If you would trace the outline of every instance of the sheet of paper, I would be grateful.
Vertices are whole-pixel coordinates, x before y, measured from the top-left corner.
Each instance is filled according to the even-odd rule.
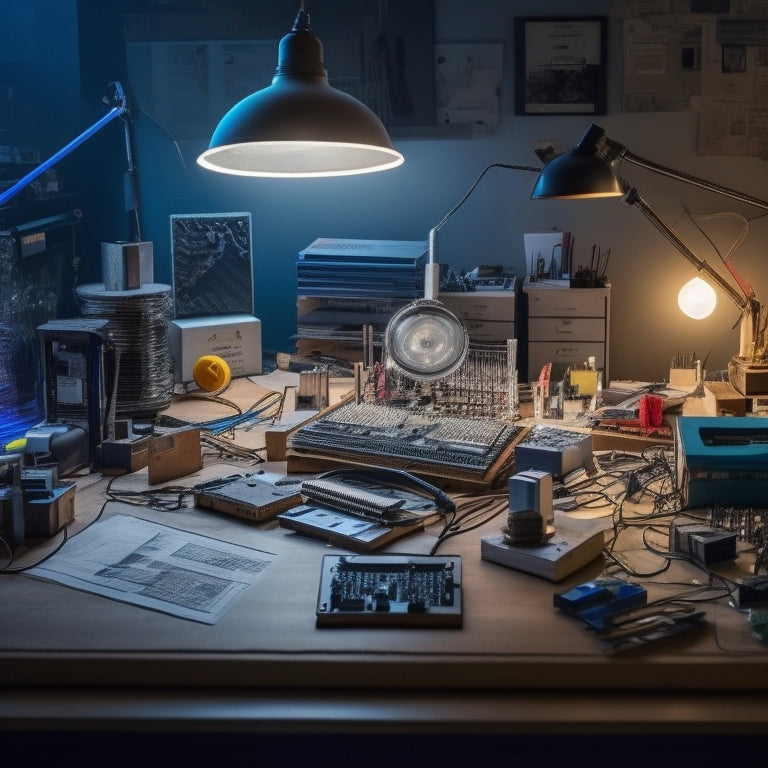
[[[206,624],[215,624],[245,590],[252,586],[276,556],[271,553],[240,546],[126,515],[118,514],[95,523],[67,541],[60,551],[40,565],[29,570],[28,574],[109,598]]]

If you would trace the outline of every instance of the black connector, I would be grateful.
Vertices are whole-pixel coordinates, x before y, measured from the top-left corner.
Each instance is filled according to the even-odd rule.
[[[738,585],[735,597],[736,602],[739,607],[746,607],[768,605],[768,575],[757,576],[745,579]]]
[[[706,567],[716,563],[722,562],[736,558],[736,545],[737,535],[723,530],[692,522],[682,523],[670,523],[669,546],[670,551],[684,555]]]

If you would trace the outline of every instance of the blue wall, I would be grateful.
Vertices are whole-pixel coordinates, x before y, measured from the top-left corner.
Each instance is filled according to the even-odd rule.
[[[515,117],[512,102],[512,24],[516,15],[553,15],[574,13],[570,0],[507,3],[503,0],[435,0],[435,41],[504,41],[506,74],[502,94],[502,124],[494,129],[476,129],[463,135],[426,133],[394,139],[406,158],[404,166],[383,174],[321,180],[252,180],[219,176],[198,168],[195,161],[205,141],[176,141],[136,107],[133,126],[142,200],[142,238],[154,242],[156,281],[170,282],[169,215],[248,210],[253,215],[255,313],[261,318],[265,349],[290,350],[296,323],[295,261],[298,251],[320,236],[346,238],[426,239],[430,228],[458,201],[483,167],[493,162],[535,165],[534,144],[549,139],[561,151],[575,144],[591,120],[583,117]],[[594,241],[612,249],[611,377],[642,380],[667,376],[670,356],[694,349],[709,356],[708,368],[722,368],[736,349],[736,337],[730,329],[739,314],[723,297],[713,318],[698,323],[681,316],[675,305],[676,292],[692,271],[635,210],[613,200],[586,203],[534,202],[528,198],[536,175],[499,170],[490,173],[468,202],[440,233],[440,260],[468,268],[481,263],[508,263],[524,276],[523,233],[555,228],[570,229],[587,249]],[[39,104],[38,142],[52,150],[101,115],[100,95],[108,81],[125,77],[124,55],[106,4],[87,0],[11,0],[9,17],[34,43],[38,57],[24,61],[22,82]],[[768,178],[764,162],[753,158],[703,157],[696,155],[697,112],[630,114],[621,112],[621,21],[612,17],[609,26],[609,113],[595,120],[635,153],[768,199]],[[130,227],[122,207],[122,178],[125,168],[121,125],[114,125],[79,150],[67,169],[67,181],[84,194],[86,213],[85,273],[98,280],[99,242],[126,238]],[[735,206],[641,171],[631,175],[645,197],[676,221],[685,208],[719,210]],[[739,253],[739,270],[753,281],[760,295],[768,292],[762,249],[767,227],[764,217],[753,221],[750,238]],[[579,2],[578,14],[611,14],[610,0]],[[308,4],[314,20],[323,16],[322,4]],[[78,57],[79,44],[94,40],[101,44],[81,49],[82,63]],[[286,11],[285,32],[291,24],[293,6]],[[82,69],[82,91],[75,85]],[[77,7],[81,9],[78,41]],[[15,39],[6,25],[5,37]]]

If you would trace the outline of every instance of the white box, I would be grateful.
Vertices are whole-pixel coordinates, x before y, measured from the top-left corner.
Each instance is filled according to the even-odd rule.
[[[174,365],[174,380],[178,382],[189,382],[194,380],[193,371],[196,360],[205,355],[217,355],[228,363],[233,378],[251,375],[258,375],[262,373],[261,321],[250,314],[234,314],[174,319],[169,325],[169,342]]]

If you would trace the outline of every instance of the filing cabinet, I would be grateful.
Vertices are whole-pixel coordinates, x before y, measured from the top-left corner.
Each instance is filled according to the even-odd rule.
[[[480,290],[468,292],[441,292],[438,296],[438,300],[464,323],[471,342],[482,343],[502,343],[517,337],[517,317],[518,305],[517,290]]]
[[[526,304],[528,379],[533,380],[537,378],[542,367],[547,363],[582,364],[594,355],[596,368],[603,370],[603,381],[609,381],[610,284],[599,288],[570,288],[568,281],[549,281],[531,282],[526,280],[523,290]]]

